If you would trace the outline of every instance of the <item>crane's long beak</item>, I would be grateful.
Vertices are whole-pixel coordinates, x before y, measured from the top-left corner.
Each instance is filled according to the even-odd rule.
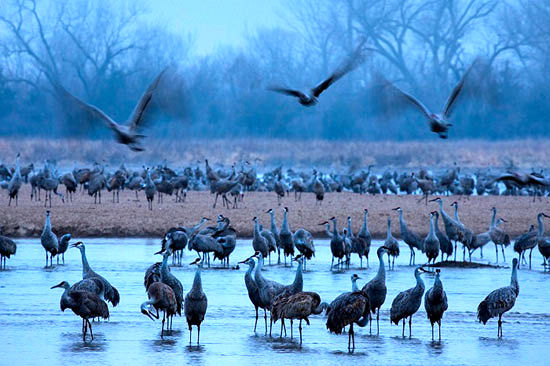
[[[51,287],[50,289],[58,288],[61,287],[62,283],[60,283],[56,285]]]
[[[143,314],[147,316],[153,321],[154,321],[156,317],[154,319],[154,314],[151,313],[151,312],[144,309],[141,310],[142,314]]]

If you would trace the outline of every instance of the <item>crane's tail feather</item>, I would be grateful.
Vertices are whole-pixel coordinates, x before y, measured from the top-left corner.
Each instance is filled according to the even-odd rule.
[[[488,320],[492,317],[489,311],[487,301],[483,301],[479,304],[478,309],[478,315],[477,315],[479,322],[481,322],[484,324],[486,324]]]

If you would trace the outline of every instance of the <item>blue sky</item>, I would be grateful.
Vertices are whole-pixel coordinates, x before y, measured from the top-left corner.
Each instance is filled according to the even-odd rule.
[[[155,21],[161,24],[166,24],[168,28],[178,32],[190,32],[196,37],[195,51],[200,54],[208,53],[220,46],[229,45],[239,46],[242,42],[247,31],[253,33],[257,28],[278,26],[283,23],[280,16],[285,0],[147,0],[151,13],[155,17]]]

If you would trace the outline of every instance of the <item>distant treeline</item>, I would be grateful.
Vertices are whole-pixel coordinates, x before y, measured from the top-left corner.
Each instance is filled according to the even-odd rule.
[[[57,82],[80,98],[100,108],[122,123],[127,118],[144,89],[165,66],[172,65],[172,71],[154,101],[152,110],[169,112],[155,114],[155,129],[149,133],[158,137],[256,137],[388,140],[435,139],[420,114],[410,111],[401,112],[383,95],[379,83],[383,76],[420,98],[434,112],[440,112],[448,95],[464,71],[476,57],[482,56],[484,67],[474,75],[464,99],[456,108],[450,137],[499,139],[550,135],[550,14],[550,0],[425,0],[295,0],[287,2],[286,28],[263,29],[247,36],[243,48],[224,48],[205,56],[195,56],[193,37],[188,34],[174,34],[160,26],[151,24],[147,9],[141,1],[65,0],[58,1],[5,0],[0,7],[0,134],[4,136],[27,135],[44,137],[75,136],[101,137],[110,133],[104,126],[78,118],[68,118],[54,91]],[[303,88],[311,87],[328,75],[362,39],[374,50],[367,52],[365,63],[321,95],[319,106],[304,108],[292,99],[267,91],[265,87],[275,84]]]

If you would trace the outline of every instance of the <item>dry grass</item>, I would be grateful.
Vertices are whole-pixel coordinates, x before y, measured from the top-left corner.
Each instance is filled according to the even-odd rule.
[[[520,168],[544,167],[550,159],[550,139],[536,140],[496,141],[471,140],[455,141],[432,140],[417,142],[386,142],[306,141],[255,139],[229,140],[146,140],[146,151],[138,154],[130,152],[126,147],[115,143],[111,140],[95,141],[72,139],[55,140],[39,139],[17,139],[5,138],[0,140],[1,159],[12,163],[17,152],[21,152],[24,161],[40,161],[44,159],[57,159],[60,166],[72,167],[75,161],[88,164],[92,162],[105,160],[114,164],[118,164],[123,161],[129,164],[137,165],[158,163],[165,159],[173,166],[180,166],[208,158],[215,162],[229,165],[242,159],[252,160],[257,157],[263,159],[263,165],[269,167],[282,164],[288,167],[309,169],[314,166],[321,168],[331,168],[335,170],[347,170],[348,166],[363,167],[373,163],[379,169],[388,167],[407,168],[427,167],[432,168],[446,168],[456,163],[463,167],[476,168],[503,167],[509,159]]]
[[[174,198],[165,197],[164,204],[159,205],[155,202],[153,211],[148,210],[144,196],[140,194],[140,202],[134,202],[134,192],[121,192],[120,204],[113,204],[109,193],[104,192],[102,205],[94,205],[93,198],[79,193],[72,203],[63,204],[55,197],[51,211],[54,231],[59,234],[69,232],[78,237],[123,237],[159,237],[170,227],[182,224],[188,225],[196,223],[204,216],[215,218],[219,212],[231,219],[240,236],[247,237],[252,235],[252,218],[257,215],[265,225],[269,226],[269,216],[263,212],[272,207],[276,209],[278,224],[282,218],[282,209],[278,208],[275,194],[258,192],[247,194],[239,209],[231,210],[221,207],[221,199],[216,209],[211,208],[215,197],[206,192],[190,192],[185,203],[175,203]],[[317,224],[333,216],[338,216],[340,226],[344,225],[347,215],[353,217],[354,232],[358,230],[361,223],[363,209],[368,207],[370,214],[370,230],[375,238],[384,238],[386,234],[386,218],[389,213],[394,219],[393,232],[397,235],[399,231],[396,212],[390,210],[398,205],[403,208],[408,227],[424,236],[429,228],[428,223],[429,211],[438,208],[435,204],[416,203],[418,196],[371,196],[348,193],[332,193],[326,195],[321,207],[315,206],[313,194],[303,194],[301,202],[294,202],[293,196],[284,198],[283,205],[289,207],[289,221],[292,230],[302,227],[310,231],[317,237],[324,237],[324,227]],[[490,218],[490,210],[492,206],[498,207],[498,215],[509,221],[501,226],[514,237],[527,230],[530,224],[536,224],[537,213],[548,209],[548,197],[534,203],[530,197],[482,196],[478,197],[444,197],[445,209],[451,214],[450,203],[456,199],[460,204],[460,216],[462,221],[476,233],[487,230]],[[24,185],[18,207],[7,207],[7,198],[3,194],[0,200],[3,213],[0,217],[0,225],[5,235],[22,237],[39,236],[43,226],[45,209],[42,202],[29,201],[29,186]]]

